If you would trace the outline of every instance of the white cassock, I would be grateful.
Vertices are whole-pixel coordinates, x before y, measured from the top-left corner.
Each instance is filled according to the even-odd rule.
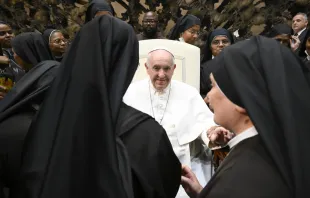
[[[207,154],[209,150],[206,145],[210,142],[206,135],[206,130],[215,125],[213,118],[213,114],[209,109],[201,97],[198,91],[193,87],[182,82],[172,80],[170,84],[162,93],[157,92],[148,78],[144,80],[135,82],[130,85],[123,99],[124,103],[145,113],[151,116],[164,127],[172,145],[175,153],[182,164],[189,166],[193,170],[202,186],[205,186],[211,176],[211,162],[208,158]],[[182,187],[180,187],[177,198],[188,197]],[[197,151],[197,140],[202,142]],[[194,147],[190,147],[190,143],[194,143]]]

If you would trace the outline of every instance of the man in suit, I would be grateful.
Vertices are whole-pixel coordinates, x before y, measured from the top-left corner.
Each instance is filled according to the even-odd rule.
[[[291,44],[291,48],[300,56],[304,58],[306,56],[304,52],[300,53],[300,44],[303,43],[308,30],[307,29],[308,22],[308,18],[306,14],[304,13],[297,13],[293,18],[292,23],[292,27],[294,35],[292,36],[292,40],[293,40]],[[296,47],[293,47],[294,46]]]

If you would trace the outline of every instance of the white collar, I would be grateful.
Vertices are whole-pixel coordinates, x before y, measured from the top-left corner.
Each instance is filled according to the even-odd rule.
[[[151,79],[148,80],[148,81],[150,89],[152,95],[155,95],[157,92],[159,96],[160,95],[168,93],[167,91],[168,91],[171,85],[171,80],[168,86],[162,91],[160,92],[157,90],[156,90],[151,81]]]
[[[306,59],[309,60],[310,60],[310,56],[307,51],[306,49],[305,52],[307,56]]]
[[[227,144],[230,148],[230,149],[237,145],[239,143],[244,140],[252,137],[258,135],[258,133],[254,126],[252,127],[251,127],[247,129],[238,135],[236,136],[227,143]]]
[[[182,38],[184,37],[180,37],[179,40],[180,42],[184,42],[185,43],[184,39]]]
[[[299,36],[303,33],[302,32],[306,30],[306,28],[303,29],[296,34]]]

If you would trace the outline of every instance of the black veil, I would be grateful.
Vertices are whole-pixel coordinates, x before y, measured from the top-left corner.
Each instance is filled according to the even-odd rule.
[[[52,60],[54,59],[48,46],[43,37],[40,33],[30,32],[25,32],[27,33],[22,33],[16,36],[12,41],[12,47],[15,53],[19,56],[26,62],[33,65],[34,66],[41,62],[45,60]]]
[[[246,109],[273,160],[283,179],[294,196],[294,198],[300,198],[310,194],[310,156],[306,153],[310,148],[309,140],[310,138],[310,125],[308,119],[310,112],[310,102],[309,70],[301,61],[301,60],[286,47],[274,40],[258,36],[225,48],[222,53],[209,63],[212,65],[214,77],[218,85],[225,95],[234,103]]]
[[[220,29],[216,29],[209,33],[207,39],[205,43],[204,54],[202,62],[201,60],[201,64],[202,64],[212,59],[212,52],[210,48],[211,44],[211,43],[216,36],[226,36],[229,40],[231,44],[231,45],[235,43],[233,34],[229,31],[223,28],[218,28]]]
[[[25,61],[26,61],[34,66],[21,79],[12,89],[0,103],[0,112],[6,111],[14,106],[14,109],[18,109],[16,105],[20,105],[30,101],[34,99],[38,93],[44,92],[51,82],[55,73],[53,69],[57,68],[59,63],[53,60],[53,58],[48,46],[45,42],[41,34],[37,33],[30,32],[28,33],[23,33],[15,37],[12,42],[12,46],[15,52]],[[1,113],[0,118],[4,116]],[[51,76],[48,75],[50,70]],[[27,98],[28,96],[28,100],[24,100]]]
[[[86,23],[92,20],[95,16],[97,12],[102,11],[108,11],[113,17],[115,14],[115,13],[114,9],[110,3],[109,3],[105,0],[90,0],[90,2],[86,12],[85,19],[85,23]]]
[[[173,40],[177,40],[180,38],[180,34],[187,30],[188,29],[195,25],[201,25],[201,22],[199,18],[195,16],[190,14],[186,14],[178,19],[176,23],[171,29],[168,35],[167,36],[168,39]]]
[[[61,64],[59,73],[54,82],[47,98],[41,108],[36,121],[29,131],[30,134],[25,148],[21,175],[25,184],[28,197],[52,198],[105,197],[133,197],[126,156],[126,152],[120,148],[122,143],[116,133],[116,124],[123,96],[131,81],[138,65],[139,58],[138,42],[133,28],[125,22],[107,15],[96,18],[85,24],[77,35]]]
[[[18,45],[14,48],[25,57],[29,57],[28,61],[34,66],[23,76],[0,102],[0,154],[1,172],[0,181],[5,187],[9,189],[10,197],[19,197],[19,190],[16,190],[18,184],[21,156],[25,136],[26,136],[30,125],[35,115],[45,98],[47,92],[54,78],[57,74],[57,69],[60,63],[53,61],[46,44],[42,39],[41,34],[33,33],[25,33],[15,37]],[[2,191],[2,185],[0,191]]]

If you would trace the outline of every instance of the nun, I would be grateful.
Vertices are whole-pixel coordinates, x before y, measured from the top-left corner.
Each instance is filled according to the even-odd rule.
[[[201,22],[199,18],[193,15],[189,14],[187,14],[178,19],[175,25],[174,26],[170,31],[167,37],[171,40],[178,40],[178,41],[187,43],[193,45],[196,41],[200,33],[200,30]]]
[[[186,188],[189,194],[202,198],[209,198],[213,197],[222,198],[230,197],[235,198],[299,198],[308,197],[310,193],[310,157],[307,153],[310,148],[309,142],[310,136],[310,126],[308,118],[310,111],[310,105],[309,101],[310,95],[309,70],[291,50],[272,39],[259,36],[255,36],[248,40],[240,42],[223,50],[224,51],[209,64],[216,65],[210,76],[212,87],[207,96],[210,106],[214,113],[214,119],[216,123],[234,132],[236,136],[227,143],[230,148],[230,152],[206,187],[202,188],[196,180],[194,175],[188,167],[183,167],[182,185]]]
[[[202,64],[206,63],[207,61],[211,60],[219,54],[224,48],[233,44],[234,44],[234,38],[230,31],[227,30],[223,28],[218,28],[220,29],[216,29],[209,33],[208,37],[207,38],[205,46],[204,55],[202,62]]]
[[[201,71],[200,84],[200,93],[204,99],[206,97],[204,97],[210,88],[211,83],[209,79],[209,75],[211,71],[208,65],[209,65],[209,61],[211,60],[219,54],[224,48],[233,44],[234,44],[234,38],[232,34],[227,30],[223,28],[218,28],[220,29],[216,29],[209,33],[209,34],[206,41],[203,58],[201,62],[201,66],[200,73]]]
[[[19,189],[19,172],[24,141],[30,126],[46,95],[47,91],[57,72],[58,62],[54,61],[48,47],[44,41],[41,34],[37,33],[22,33],[14,38],[12,41],[12,45],[15,59],[27,72],[15,85],[0,102],[0,170],[0,182],[2,185],[2,189],[0,189],[0,198],[4,188],[9,192],[10,197],[14,198],[21,196]]]
[[[52,29],[48,29],[44,31],[43,36],[44,39],[49,46],[51,52],[53,56],[56,61],[61,62],[62,59],[65,52],[67,48],[67,41],[64,36],[62,32],[60,30]]]
[[[19,189],[30,197],[43,198],[83,198],[87,197],[140,198],[173,197],[177,194],[181,178],[181,165],[175,155],[165,131],[152,117],[126,105],[121,100],[131,82],[138,66],[139,60],[139,45],[133,28],[125,22],[110,15],[97,16],[81,28],[70,47],[61,64],[60,69],[47,98],[40,110],[36,120],[32,125],[24,150],[21,179],[25,189]]]
[[[86,23],[90,21],[96,17],[99,16],[104,15],[108,15],[115,16],[115,12],[114,9],[110,3],[109,3],[105,0],[91,0],[87,9],[85,19],[85,23]]]

